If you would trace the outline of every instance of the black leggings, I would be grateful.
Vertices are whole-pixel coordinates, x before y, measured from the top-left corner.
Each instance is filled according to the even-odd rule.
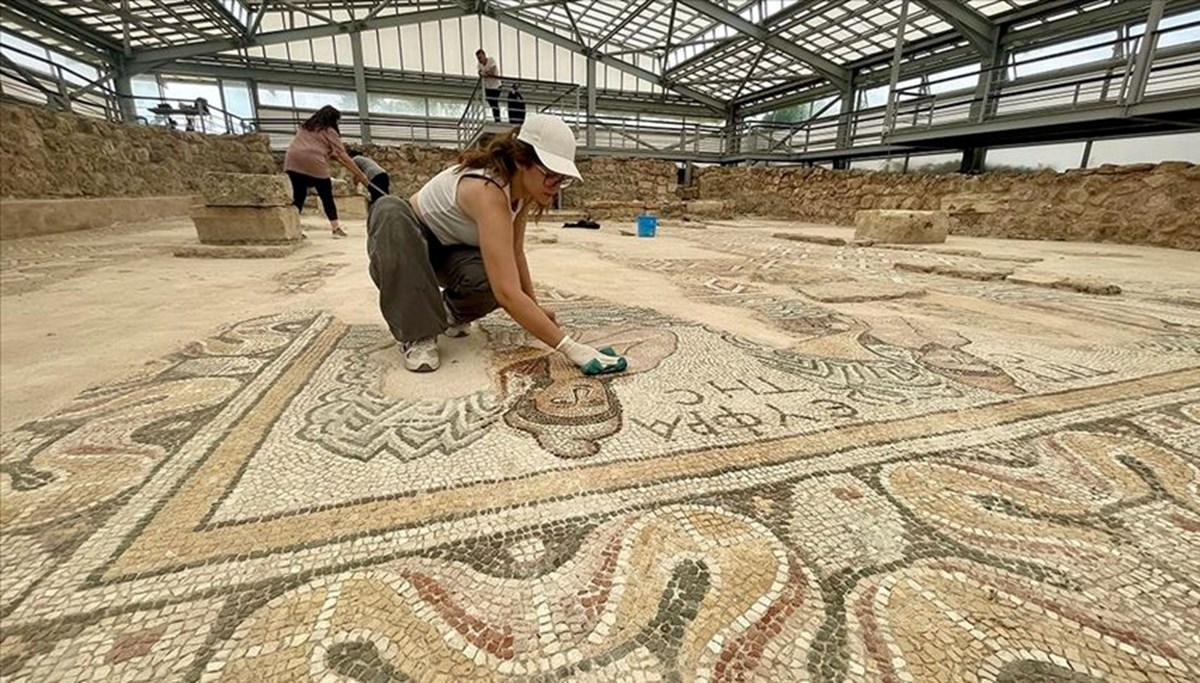
[[[293,191],[293,205],[302,213],[309,187],[315,187],[326,216],[331,221],[338,220],[337,208],[333,198],[332,183],[331,178],[318,178],[290,170],[286,172],[291,182]]]
[[[386,173],[381,173],[374,176],[369,179],[371,184],[367,186],[370,197],[370,203],[372,204],[381,197],[390,193],[390,176]]]

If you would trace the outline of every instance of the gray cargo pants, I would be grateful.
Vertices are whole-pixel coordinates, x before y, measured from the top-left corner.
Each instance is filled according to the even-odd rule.
[[[370,276],[379,290],[380,311],[397,341],[413,341],[441,334],[451,323],[462,324],[482,317],[498,307],[487,277],[479,248],[463,245],[442,245],[415,213],[408,200],[386,195],[373,203],[369,213],[367,246]],[[447,320],[447,310],[454,319]]]

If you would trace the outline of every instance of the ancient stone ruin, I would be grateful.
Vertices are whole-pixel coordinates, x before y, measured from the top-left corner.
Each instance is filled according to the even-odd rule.
[[[189,213],[201,245],[222,247],[271,246],[296,246],[302,238],[298,213],[291,203],[291,189],[287,177],[280,174],[207,173],[202,196],[205,204],[192,207]],[[213,255],[221,253],[219,248],[181,253],[176,255]]]

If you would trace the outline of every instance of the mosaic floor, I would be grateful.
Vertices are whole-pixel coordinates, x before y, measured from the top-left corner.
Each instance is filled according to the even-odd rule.
[[[894,271],[895,260],[971,261],[960,255],[804,244],[716,225],[678,238],[719,258],[661,258],[614,236],[590,236],[570,247],[616,267],[659,274],[696,304],[741,311],[792,340],[780,348],[699,320],[588,295],[557,282],[540,297],[584,341],[611,344],[629,356],[629,373],[586,378],[498,313],[477,326],[490,354],[490,386],[452,399],[406,400],[384,392],[395,351],[383,325],[347,322],[331,310],[288,310],[231,322],[135,373],[91,388],[57,411],[4,433],[0,461],[0,673],[6,681],[889,681],[990,682],[1197,681],[1200,677],[1200,286],[1128,282],[1123,296],[1103,297]],[[263,270],[264,289],[298,297],[363,264],[301,257]],[[828,303],[845,291],[867,300]],[[361,289],[343,296],[371,296],[365,273]]]

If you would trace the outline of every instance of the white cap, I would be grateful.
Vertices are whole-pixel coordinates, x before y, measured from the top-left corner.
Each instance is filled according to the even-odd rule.
[[[530,113],[522,123],[517,139],[532,146],[542,164],[551,171],[581,180],[581,176],[574,162],[576,144],[575,135],[566,123],[557,116],[548,114]]]

